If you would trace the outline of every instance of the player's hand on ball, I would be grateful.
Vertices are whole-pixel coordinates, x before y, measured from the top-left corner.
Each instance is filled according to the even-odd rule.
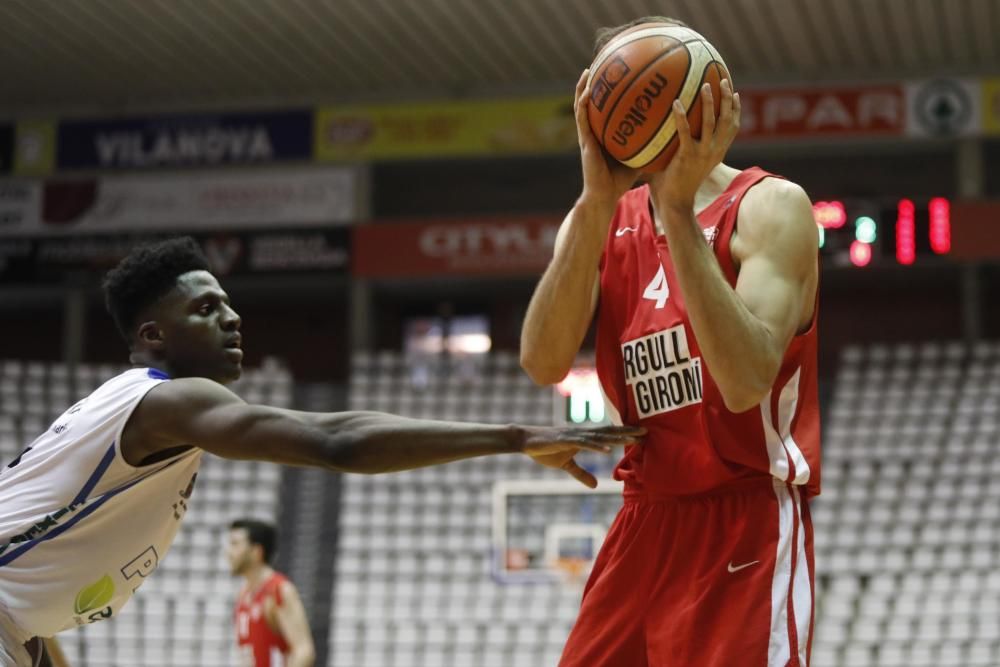
[[[702,112],[700,139],[693,138],[685,110],[679,101],[675,100],[673,104],[673,113],[677,123],[678,151],[665,170],[653,175],[651,191],[656,198],[654,205],[688,211],[693,210],[695,195],[699,187],[708,175],[723,159],[739,131],[741,108],[739,94],[733,92],[731,82],[725,78],[720,85],[722,97],[718,122],[715,117],[712,89],[708,84],[703,85],[701,92]]]
[[[576,86],[574,102],[574,110],[581,156],[584,184],[581,199],[592,201],[600,205],[613,209],[619,199],[635,182],[640,174],[638,170],[629,168],[606,155],[591,128],[588,116],[588,106],[590,94],[589,78],[590,74],[589,70],[584,70]]]
[[[593,488],[597,486],[596,478],[577,464],[574,459],[575,454],[582,449],[607,453],[611,452],[615,447],[637,445],[647,430],[640,427],[611,426],[594,429],[568,428],[562,429],[538,427],[525,427],[522,451],[540,464],[549,467],[561,469],[588,487]]]

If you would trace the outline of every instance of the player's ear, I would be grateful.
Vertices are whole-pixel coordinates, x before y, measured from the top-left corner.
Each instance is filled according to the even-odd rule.
[[[140,324],[137,331],[137,341],[144,347],[150,349],[161,349],[163,345],[163,333],[156,321],[147,321]]]

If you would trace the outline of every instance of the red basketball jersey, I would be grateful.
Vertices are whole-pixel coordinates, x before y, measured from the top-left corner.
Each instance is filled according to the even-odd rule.
[[[651,211],[648,186],[641,186],[622,196],[612,222],[601,262],[601,292],[596,345],[597,370],[607,398],[624,423],[643,425],[649,433],[643,445],[629,448],[615,471],[615,478],[626,482],[627,490],[669,495],[699,493],[745,479],[767,475],[804,487],[809,496],[820,493],[820,432],[817,384],[817,348],[816,315],[809,329],[792,340],[771,391],[760,405],[738,415],[727,410],[709,368],[701,356],[674,271],[667,238],[657,235]],[[742,172],[697,218],[730,286],[736,286],[737,273],[729,251],[742,198],[753,185],[772,175],[756,167]]]
[[[273,598],[276,606],[282,606],[280,587],[288,579],[276,571],[254,593],[245,588],[240,592],[235,611],[235,616],[241,661],[241,667],[283,667],[290,648],[281,635],[272,630],[263,613],[266,598]]]

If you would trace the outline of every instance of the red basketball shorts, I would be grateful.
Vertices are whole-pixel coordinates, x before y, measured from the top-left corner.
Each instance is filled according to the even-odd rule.
[[[775,480],[757,480],[698,496],[652,498],[626,492],[625,501],[606,538],[585,589],[579,615],[565,647],[559,667],[807,667],[812,637],[814,578],[812,528],[807,505],[798,488]]]

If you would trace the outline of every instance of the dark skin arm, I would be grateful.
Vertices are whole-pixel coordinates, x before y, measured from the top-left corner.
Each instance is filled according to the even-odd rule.
[[[37,667],[69,667],[69,663],[61,649],[58,641],[54,638],[42,638],[36,637],[25,644],[26,649],[33,660],[37,662]]]
[[[310,413],[248,404],[217,382],[201,378],[182,378],[160,384],[149,391],[128,420],[121,442],[122,454],[131,465],[146,464],[187,447],[197,447],[224,458],[267,461],[282,464],[317,467],[334,471],[373,474],[406,470],[492,454],[525,453],[544,466],[560,468],[589,487],[596,486],[596,479],[573,461],[574,454],[582,448],[605,453],[617,446],[636,444],[644,429],[623,427],[587,430],[420,420],[373,412]]]

